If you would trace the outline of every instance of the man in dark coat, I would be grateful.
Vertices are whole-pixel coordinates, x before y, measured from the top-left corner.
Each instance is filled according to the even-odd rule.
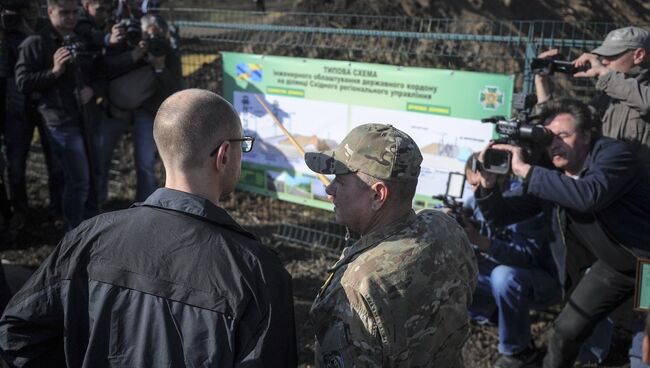
[[[0,349],[3,357],[13,366],[111,367],[116,366],[154,367],[296,367],[296,348],[291,279],[275,254],[239,225],[218,204],[221,197],[234,189],[239,178],[242,153],[252,150],[253,137],[243,137],[239,117],[230,104],[212,92],[194,89],[177,92],[163,103],[156,117],[154,135],[166,172],[166,187],[157,190],[145,201],[126,210],[102,214],[86,221],[67,234],[55,250],[10,302],[0,322]]]

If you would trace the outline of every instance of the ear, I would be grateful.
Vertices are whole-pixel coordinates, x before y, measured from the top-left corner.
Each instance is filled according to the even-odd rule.
[[[633,55],[634,59],[634,65],[638,65],[644,62],[647,58],[648,52],[643,48],[636,48]]]
[[[224,171],[226,166],[231,158],[230,156],[231,150],[231,145],[229,141],[225,141],[219,148],[215,157],[215,167],[219,172]]]
[[[372,196],[373,195],[371,208],[376,211],[383,207],[388,200],[390,193],[389,189],[385,182],[380,181],[375,183],[371,186]]]

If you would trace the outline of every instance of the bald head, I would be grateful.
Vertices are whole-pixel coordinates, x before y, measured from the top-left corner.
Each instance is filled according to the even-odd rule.
[[[227,139],[239,138],[241,134],[241,124],[237,113],[229,102],[212,92],[199,89],[188,89],[176,93],[165,100],[159,109],[154,122],[154,138],[165,167],[168,171],[174,169],[188,172],[199,169],[210,163],[210,152],[219,144]]]

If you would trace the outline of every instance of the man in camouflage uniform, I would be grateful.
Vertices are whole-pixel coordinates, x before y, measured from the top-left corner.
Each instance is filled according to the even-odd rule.
[[[361,239],[343,250],[341,257],[332,268],[313,305],[310,313],[315,328],[316,367],[407,367],[462,367],[461,348],[467,338],[469,330],[467,311],[476,282],[477,270],[475,258],[463,231],[451,217],[431,209],[415,213],[411,207],[422,160],[419,148],[407,134],[389,125],[367,124],[352,129],[336,150],[305,154],[305,161],[310,169],[319,173],[337,175],[326,190],[335,206],[336,221],[361,234]]]

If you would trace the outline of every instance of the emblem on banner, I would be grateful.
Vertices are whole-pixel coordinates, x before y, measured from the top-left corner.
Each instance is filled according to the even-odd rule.
[[[495,110],[499,107],[504,103],[504,96],[498,87],[492,86],[487,86],[479,93],[479,101],[483,106],[484,109],[489,110]]]
[[[263,77],[262,68],[262,64],[246,63],[238,63],[236,66],[236,71],[237,79],[246,81],[255,82],[261,82]]]

